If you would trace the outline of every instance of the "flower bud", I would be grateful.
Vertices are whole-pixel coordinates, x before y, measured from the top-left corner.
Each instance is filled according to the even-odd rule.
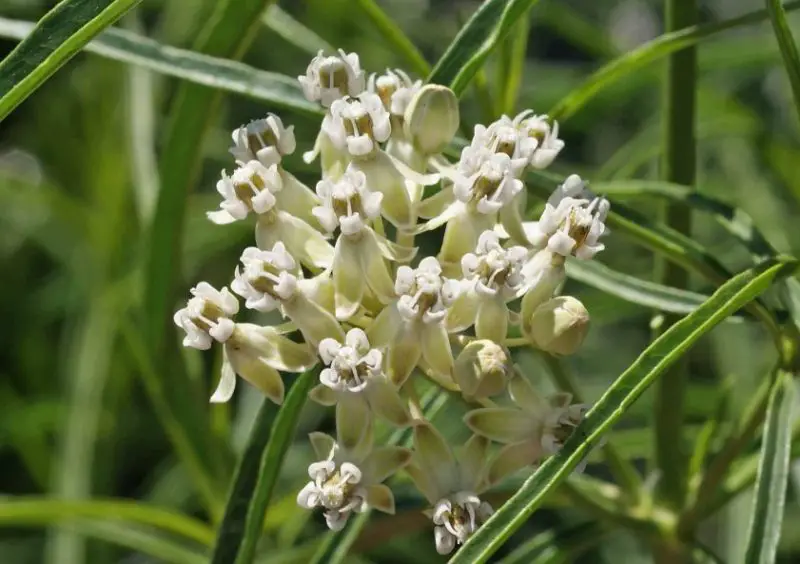
[[[559,296],[544,303],[535,310],[528,324],[529,328],[529,336],[535,346],[549,353],[560,355],[568,355],[574,353],[581,345],[586,335],[589,324],[589,314],[584,305],[577,299],[571,296]]]
[[[456,359],[454,371],[454,376],[465,397],[476,398],[484,398],[496,395],[504,390],[511,373],[511,364],[509,352],[505,348],[490,340],[483,339],[470,342],[462,351]]]
[[[412,99],[405,112],[404,121],[405,134],[417,150],[424,154],[434,154],[442,151],[452,140],[458,128],[460,120],[458,101],[453,91],[444,86],[430,84],[421,88]]]

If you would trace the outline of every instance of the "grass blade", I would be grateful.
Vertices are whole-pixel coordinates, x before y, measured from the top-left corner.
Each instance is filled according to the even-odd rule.
[[[335,51],[334,47],[312,30],[304,25],[282,9],[276,3],[266,9],[261,17],[262,21],[270,30],[290,44],[295,46],[310,55],[315,55],[321,50],[327,53],[331,53]]]
[[[413,43],[396,24],[380,7],[375,0],[357,0],[356,2],[361,10],[381,37],[382,41],[398,55],[404,58],[408,65],[409,70],[421,76],[427,76],[430,71],[430,66],[423,56]]]
[[[703,335],[767,289],[777,277],[790,274],[798,266],[795,260],[771,260],[737,275],[722,286],[697,310],[672,326],[650,345],[639,357],[611,386],[595,405],[558,454],[547,460],[523,485],[464,545],[450,562],[456,564],[485,562],[536,509],[547,495],[565,479],[598,441],[655,380]]]
[[[260,409],[243,455],[236,473],[223,520],[219,528],[213,555],[211,559],[211,564],[248,564],[253,561],[256,546],[261,534],[268,504],[286,453],[293,439],[301,410],[305,404],[308,393],[317,382],[319,369],[313,369],[301,375],[292,385],[274,421],[270,424],[275,406],[265,399]]]
[[[611,61],[596,71],[580,86],[571,92],[550,109],[548,113],[552,118],[562,120],[569,118],[582,108],[602,90],[618,82],[633,73],[672,53],[690,46],[728,30],[761,22],[768,18],[767,9],[763,9],[717,23],[687,27],[675,32],[667,33],[630,51]],[[784,7],[787,12],[800,8],[800,0],[785,3]]]
[[[296,79],[281,74],[265,71],[231,60],[165,45],[127,30],[112,28],[102,33],[84,47],[85,51],[110,59],[139,66],[161,74],[178,78],[197,84],[246,96],[268,103],[277,108],[283,108],[311,115],[321,115],[320,107],[306,100]],[[0,17],[0,37],[21,39],[27,36],[34,27],[34,23]]]
[[[788,480],[791,445],[791,421],[794,391],[794,385],[791,373],[781,371],[771,393],[764,427],[761,454],[758,470],[748,545],[744,562],[748,564],[771,564],[775,562],[778,544],[780,538]]]
[[[64,0],[42,18],[31,32],[0,64],[0,122],[86,44],[90,39],[109,26],[142,0]]]
[[[491,53],[508,34],[514,26],[538,0],[486,0],[466,23],[435,66],[426,82],[447,85],[459,96],[463,94],[472,79]]]
[[[766,0],[767,11],[779,46],[794,98],[796,109],[800,113],[800,53],[794,40],[786,18],[786,12],[782,0]]]

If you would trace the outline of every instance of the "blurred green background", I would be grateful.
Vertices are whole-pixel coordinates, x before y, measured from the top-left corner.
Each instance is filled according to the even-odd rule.
[[[142,500],[205,518],[196,492],[142,386],[150,377],[169,389],[171,373],[166,365],[146,366],[132,353],[129,314],[140,302],[147,230],[159,188],[157,162],[176,80],[89,54],[79,54],[0,125],[0,452],[0,496],[53,496],[66,499],[119,498]],[[800,135],[788,85],[772,31],[766,22],[721,34],[699,46],[698,190],[745,210],[776,250],[800,254]],[[531,11],[522,86],[513,109],[545,112],[602,63],[663,33],[660,0],[544,0]],[[550,170],[563,175],[576,171],[592,181],[656,178],[660,147],[659,90],[662,62],[627,77],[560,125],[566,148]],[[232,165],[227,152],[230,130],[273,109],[250,99],[225,94],[203,147],[203,171],[190,197],[182,257],[182,289],[204,279],[216,285],[228,284],[239,254],[252,238],[250,225],[212,226],[203,213],[218,205],[214,185],[220,169]],[[698,345],[689,359],[688,440],[715,409],[717,392],[726,377],[735,382],[731,417],[737,416],[775,359],[766,334],[758,324],[742,320],[726,322]],[[62,520],[50,530],[42,520],[11,518],[0,505],[0,564],[148,562],[159,561],[112,541],[124,536],[113,511]],[[568,362],[589,399],[596,399],[649,342],[651,311],[571,281],[567,290],[581,297],[591,313],[593,325],[586,346]],[[276,493],[276,509],[269,514],[265,561],[304,561],[303,545],[323,529],[294,505],[311,456],[303,434],[312,429],[331,427],[330,414],[307,408]],[[283,1],[279,7],[331,45],[359,53],[367,72],[404,65],[371,24],[348,0]],[[398,486],[398,518],[375,517],[357,546],[364,561],[387,563],[437,561],[431,532],[419,509],[423,503],[411,487]],[[380,4],[431,61],[435,61],[479,2],[463,0],[380,0]],[[216,0],[146,0],[117,25],[187,49]],[[224,475],[230,472],[250,428],[260,397],[243,384],[229,406],[198,405],[208,419],[219,449],[205,453]],[[282,37],[268,15],[242,60],[255,67],[294,76],[303,73],[311,55],[292,37]],[[702,538],[728,562],[736,562],[745,540],[751,503],[745,493],[704,527]],[[612,439],[645,472],[652,453],[650,393],[630,411]],[[470,88],[461,105],[466,128],[495,116],[504,94],[498,86],[499,56],[485,67],[483,91]],[[580,562],[651,562],[648,548],[626,533],[613,533],[575,559]],[[612,233],[600,262],[648,280],[653,276],[653,255]],[[709,219],[697,217],[692,235],[734,271],[744,268],[751,260]],[[780,550],[782,562],[800,559],[800,464],[792,477]],[[284,122],[295,126],[299,149],[286,165],[313,186],[315,171],[299,158],[312,145],[319,120],[280,111]],[[520,541],[548,528],[589,520],[580,510],[553,501],[516,535]],[[197,397],[203,403],[216,381],[219,358],[188,351],[184,354]],[[701,22],[721,21],[764,6],[754,0],[702,0]],[[0,0],[0,16],[33,21],[45,13],[55,2]],[[458,406],[447,409],[436,422],[453,437],[464,435]],[[550,387],[545,368],[530,358],[520,358],[537,382]],[[649,200],[629,198],[628,205],[655,218],[658,206]],[[14,40],[0,39],[0,56],[14,48]],[[588,474],[607,476],[602,464],[590,464]],[[712,288],[694,279],[692,289],[707,294]],[[179,333],[168,333],[169,347],[179,347]]]

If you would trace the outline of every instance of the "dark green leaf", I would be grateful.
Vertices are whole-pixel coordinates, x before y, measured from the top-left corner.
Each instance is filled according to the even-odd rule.
[[[786,18],[786,12],[782,0],[766,0],[767,11],[778,43],[794,97],[795,105],[798,112],[800,112],[800,53],[799,53]]]

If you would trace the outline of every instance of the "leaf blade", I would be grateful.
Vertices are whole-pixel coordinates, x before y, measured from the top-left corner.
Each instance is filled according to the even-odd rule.
[[[782,0],[766,0],[767,11],[778,43],[785,68],[793,94],[796,109],[800,113],[800,54],[786,18],[786,12]]]

